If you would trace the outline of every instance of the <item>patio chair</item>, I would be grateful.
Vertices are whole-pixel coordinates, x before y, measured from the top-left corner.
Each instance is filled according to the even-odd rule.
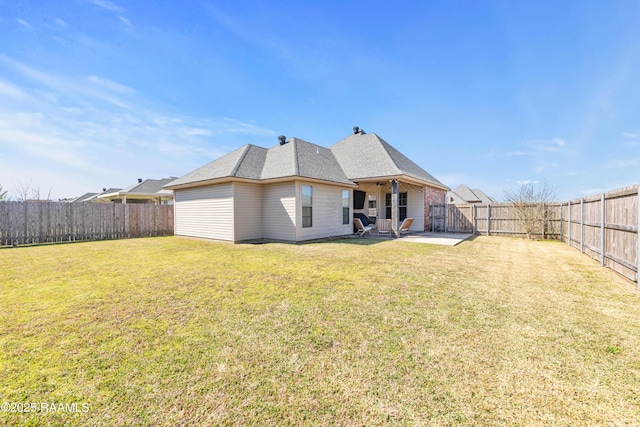
[[[364,226],[362,222],[359,218],[355,218],[354,217],[353,222],[357,229],[356,233],[357,232],[359,236],[362,236],[367,233],[371,234],[372,227],[370,226]]]
[[[400,234],[404,234],[408,233],[413,222],[413,218],[405,218],[402,223],[399,227],[399,232]]]
[[[377,227],[378,235],[382,234],[386,234],[391,235],[391,220],[389,219],[381,219],[377,221]]]

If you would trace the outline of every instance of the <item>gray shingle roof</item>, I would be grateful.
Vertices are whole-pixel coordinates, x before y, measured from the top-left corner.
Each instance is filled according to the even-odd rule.
[[[348,179],[331,150],[303,140],[292,137],[290,143],[281,147],[285,147],[290,144],[295,151],[294,156],[294,162],[297,168],[296,175],[305,177],[351,185],[355,184]]]
[[[296,138],[290,138],[284,146],[279,144],[267,149],[251,145],[246,145],[187,174],[165,185],[165,189],[225,178],[244,178],[258,180],[268,180],[289,177],[302,177],[350,185],[356,181],[369,178],[407,176],[422,182],[446,189],[447,187],[423,169],[375,134],[354,134],[327,148]]]
[[[461,184],[452,191],[447,192],[446,196],[448,201],[451,203],[456,204],[478,203],[487,204],[496,203],[495,199],[485,194],[482,190],[476,189],[471,189],[467,186],[465,184]]]
[[[489,196],[481,190],[479,189],[473,189],[472,191],[477,195],[481,202],[481,203],[488,204],[493,203],[497,203],[497,200],[490,196]]]
[[[213,161],[171,182],[167,187],[179,185],[188,184],[228,177],[239,177],[253,179],[259,179],[261,171],[265,161],[267,149],[249,144],[237,149],[228,154]],[[244,159],[246,161],[243,165]]]
[[[473,202],[480,202],[481,199],[467,186],[465,184],[461,184],[453,190],[458,195],[465,201],[470,203]]]
[[[374,177],[393,176],[404,175],[446,189],[445,185],[374,133],[367,134],[353,134],[334,144],[330,148],[349,179],[356,181]]]
[[[165,185],[176,179],[174,176],[170,178],[158,179],[147,179],[119,191],[120,194],[153,194],[158,193],[162,194],[168,191],[163,189],[164,184]]]
[[[171,182],[165,187],[170,188],[181,185],[224,178],[243,178],[259,180],[265,180],[297,176],[352,185],[355,183],[348,180],[330,150],[297,138],[292,138],[284,145],[279,144],[268,149],[251,145],[246,145],[212,162]]]
[[[76,203],[84,201],[86,201],[86,199],[94,198],[98,193],[96,193],[88,192],[90,193],[86,193],[78,197],[71,199],[65,201],[68,203]]]

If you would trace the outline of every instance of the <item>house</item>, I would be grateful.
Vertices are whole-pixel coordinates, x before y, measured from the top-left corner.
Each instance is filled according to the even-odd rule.
[[[423,231],[425,226],[425,201],[433,197],[443,200],[447,187],[374,133],[367,134],[355,127],[354,133],[328,148],[296,138],[279,137],[279,143],[270,148],[246,145],[165,185],[165,189],[173,190],[175,201],[175,234],[235,242],[258,240],[293,242],[353,234],[353,214],[363,213],[374,221],[380,218],[392,219],[396,233],[398,222],[407,217],[414,218],[412,231]]]
[[[461,184],[453,190],[446,192],[446,203],[455,205],[472,204],[490,204],[497,203],[497,200],[487,195],[481,189],[470,189],[466,184]]]
[[[70,203],[93,202],[98,201],[98,197],[104,194],[111,193],[121,190],[118,188],[103,188],[102,193],[94,193],[92,192],[86,193],[78,197],[60,200],[61,202]]]
[[[105,191],[95,197],[100,201],[108,201],[118,203],[140,203],[163,204],[173,204],[173,192],[162,187],[177,178],[173,177],[161,179],[146,179],[138,178],[138,182],[124,189],[112,189],[115,191]]]

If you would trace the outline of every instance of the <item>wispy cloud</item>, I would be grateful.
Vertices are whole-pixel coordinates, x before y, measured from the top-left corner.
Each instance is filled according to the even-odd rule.
[[[632,168],[636,168],[640,167],[640,158],[634,158],[630,159],[614,159],[607,162],[604,166],[605,169],[619,169]]]
[[[67,28],[68,26],[68,24],[63,20],[59,18],[56,18],[54,19],[55,23],[64,28]]]
[[[522,144],[534,150],[538,151],[547,152],[558,152],[563,150],[566,144],[565,140],[561,138],[556,137],[546,140],[528,141]]]
[[[123,23],[128,27],[132,27],[133,26],[131,22],[126,18],[122,16],[118,16],[119,20]]]
[[[624,138],[631,139],[636,139],[640,140],[640,132],[623,132],[622,135]]]
[[[33,26],[25,20],[20,18],[16,18],[17,22],[24,27],[30,30],[33,30]]]
[[[123,94],[130,94],[135,92],[135,90],[129,87],[113,81],[108,79],[102,78],[94,75],[87,78],[92,83],[100,86],[109,90]]]
[[[518,179],[517,184],[521,186],[524,185],[528,185],[532,184],[534,185],[539,183],[538,181],[534,180],[519,180]]]
[[[54,197],[72,196],[67,188],[70,176],[85,175],[73,188],[83,185],[85,191],[106,186],[128,185],[132,174],[159,177],[186,173],[252,139],[274,139],[275,131],[261,127],[257,124],[231,118],[197,118],[186,115],[170,114],[133,88],[103,76],[89,76],[82,78],[62,77],[33,68],[12,59],[0,56],[0,60],[13,70],[23,84],[4,80],[0,81],[0,149],[3,153],[0,170],[0,183],[9,182],[16,177],[9,170],[31,175],[38,175],[27,171],[45,168],[48,172],[47,184],[54,185]],[[11,164],[21,167],[7,168]]]
[[[20,98],[24,95],[23,94],[21,90],[15,86],[5,83],[2,81],[0,81],[0,95],[2,96],[14,98]]]
[[[622,134],[623,140],[623,144],[628,147],[632,147],[634,148],[640,146],[640,131],[638,132],[623,132]]]
[[[106,0],[91,0],[90,2],[95,5],[109,11],[122,13],[124,10],[124,8],[116,4]]]
[[[530,156],[534,155],[534,153],[530,151],[515,151],[511,152],[507,152],[506,155],[509,156]]]

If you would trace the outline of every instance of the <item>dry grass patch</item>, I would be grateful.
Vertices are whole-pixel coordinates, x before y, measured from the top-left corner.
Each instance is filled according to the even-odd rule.
[[[132,425],[291,424],[578,425],[640,425],[640,399],[636,390],[640,379],[640,296],[634,285],[560,243],[481,237],[453,248],[388,241],[351,240],[303,245],[237,245],[173,238],[142,239],[0,250],[0,402],[88,402],[88,413],[0,414],[0,420],[7,425]]]

